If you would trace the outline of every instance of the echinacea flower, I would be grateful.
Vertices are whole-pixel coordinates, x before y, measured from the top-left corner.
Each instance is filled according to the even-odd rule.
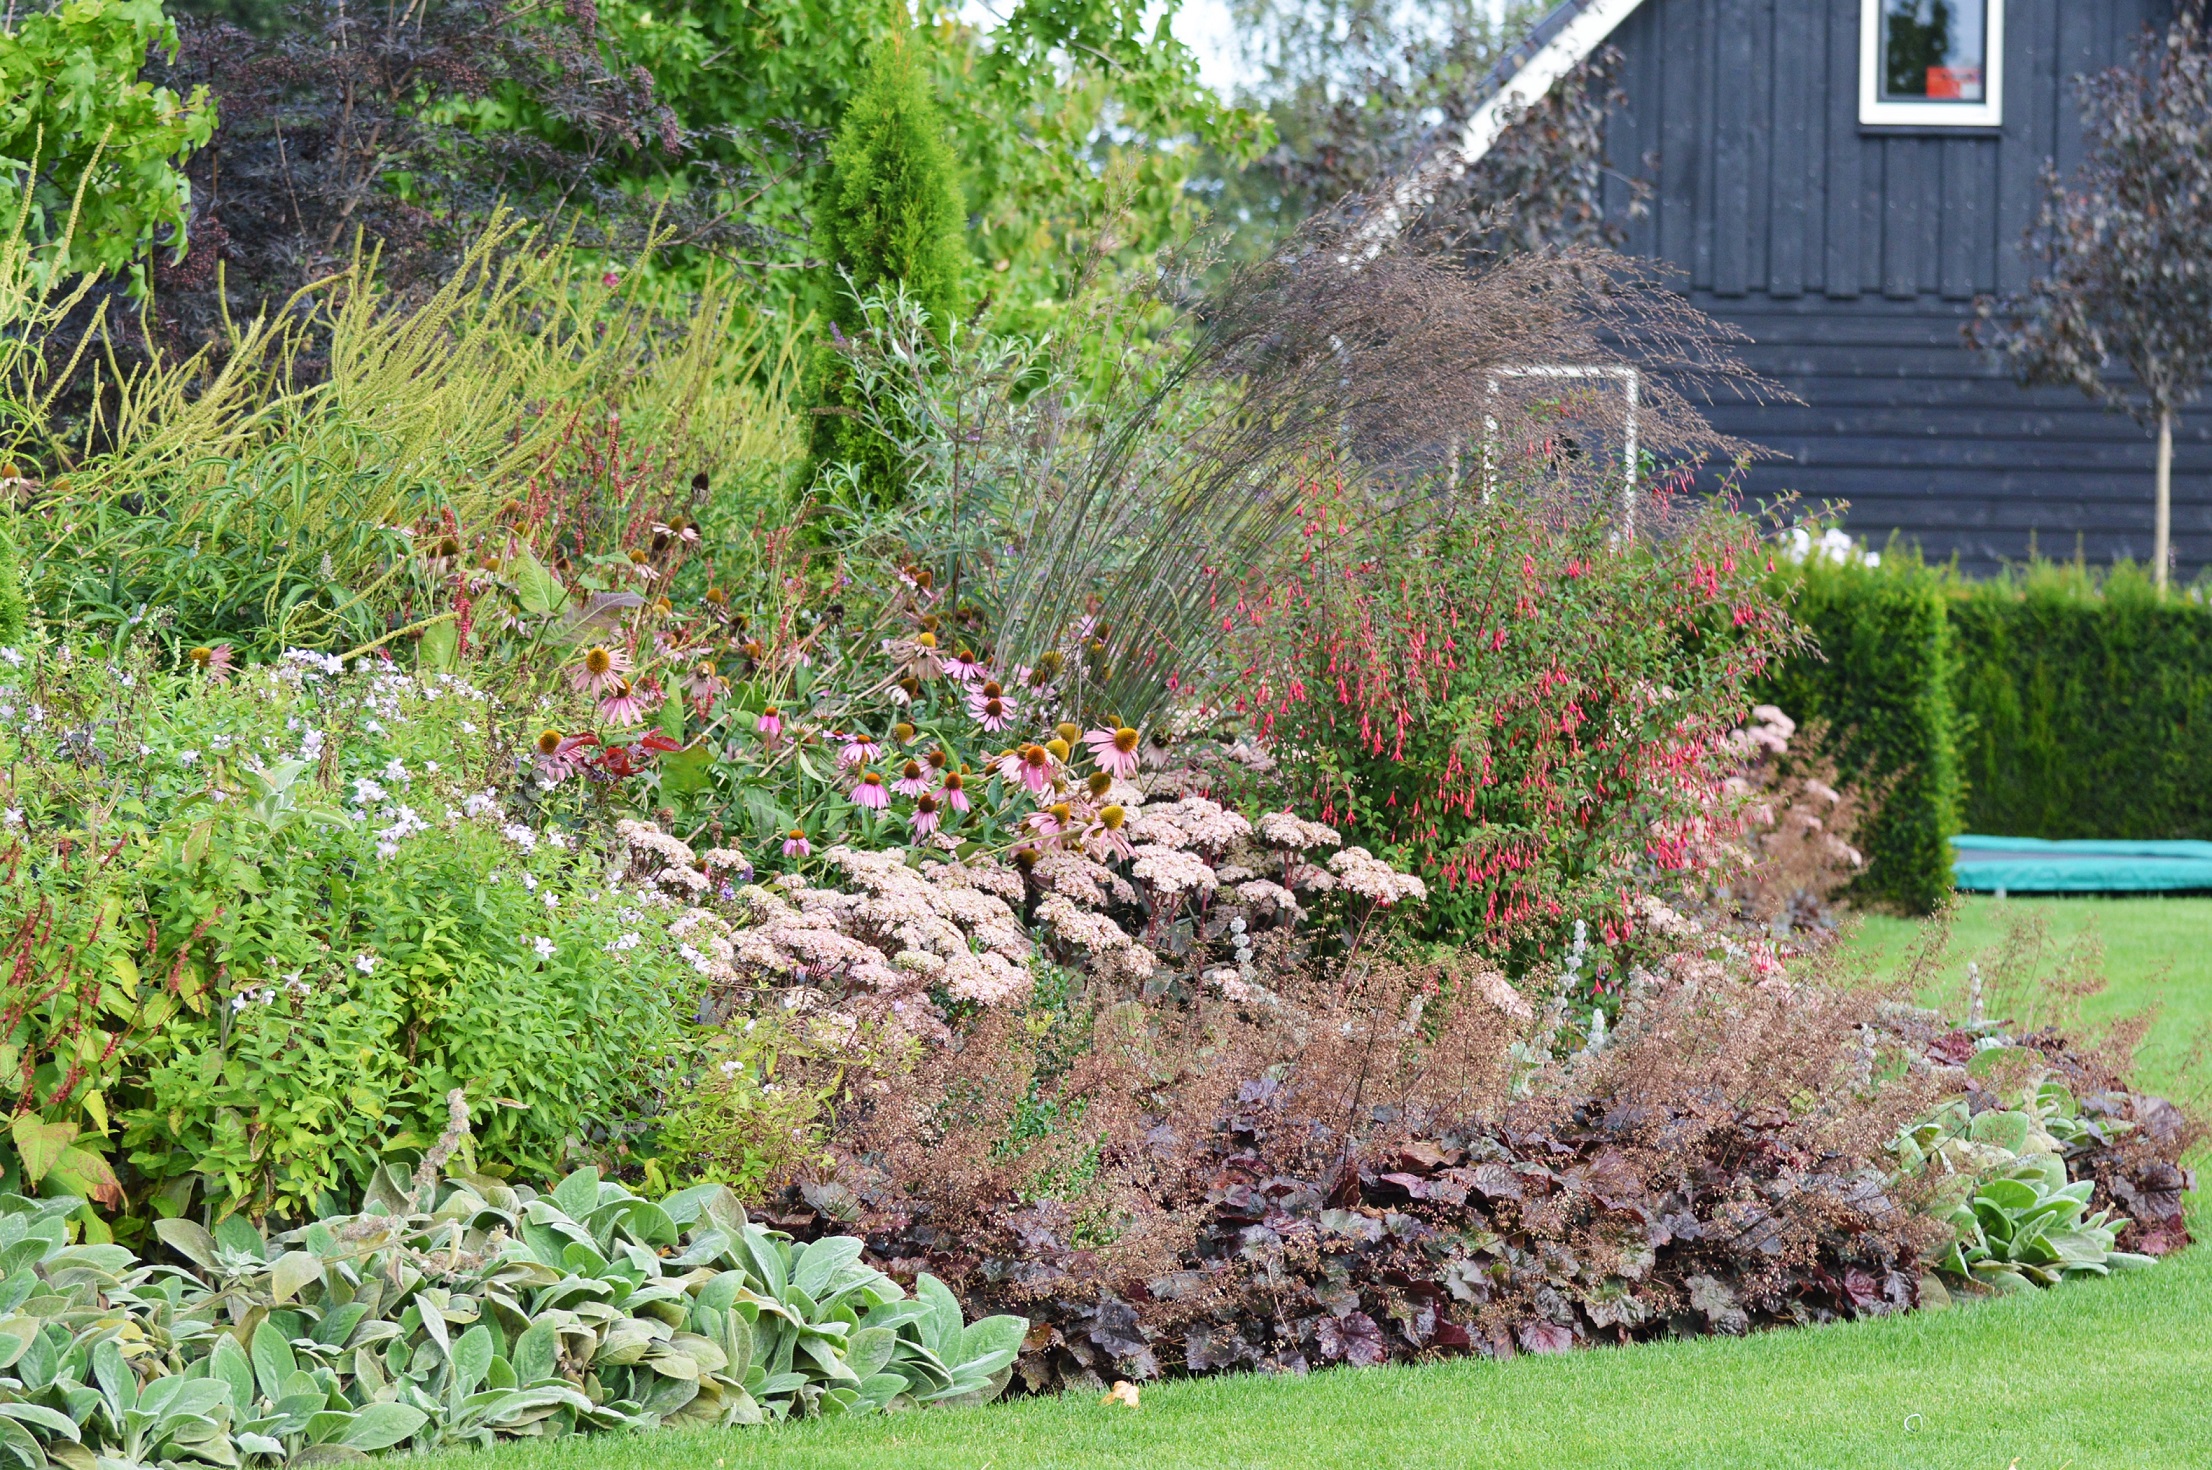
[[[788,858],[805,857],[811,855],[811,845],[802,829],[795,828],[790,830],[782,845],[782,854]]]
[[[725,686],[716,666],[710,658],[695,665],[686,681],[685,690],[699,707],[702,715],[710,709],[715,695]]]
[[[571,686],[580,692],[595,694],[610,692],[626,682],[625,677],[632,668],[631,659],[623,650],[602,645],[594,645],[587,648],[578,664],[570,671]]]
[[[1139,731],[1128,727],[1094,729],[1084,737],[1099,768],[1117,779],[1128,780],[1138,771]]]
[[[1097,820],[1083,834],[1082,845],[1098,861],[1131,858],[1134,850],[1125,830],[1126,810],[1118,804],[1109,804],[1100,810]]]
[[[894,725],[892,731],[893,737],[901,746],[911,744],[917,733],[916,727],[910,723],[902,721]]]
[[[187,656],[194,665],[216,682],[227,683],[233,659],[233,648],[227,643],[211,647],[196,647],[190,650]]]
[[[930,787],[922,767],[918,762],[910,760],[905,762],[900,777],[891,784],[891,790],[902,796],[914,797],[923,795]]]
[[[953,676],[965,683],[974,684],[987,677],[987,665],[968,648],[962,646],[945,667]]]
[[[908,639],[885,639],[884,647],[897,661],[903,675],[919,680],[935,679],[943,670],[944,662],[933,632],[923,631]]]
[[[970,800],[965,790],[963,773],[955,771],[944,773],[941,794],[944,804],[958,812],[965,813],[970,810]]]
[[[549,784],[557,784],[573,774],[581,763],[580,751],[598,743],[596,735],[588,732],[565,737],[559,730],[549,728],[541,732],[535,743],[541,777]]]
[[[837,736],[844,742],[838,757],[842,765],[859,765],[877,758],[881,747],[863,732]]]
[[[1041,794],[1050,787],[1053,774],[1051,757],[1044,747],[1033,744],[1024,744],[1007,762],[1002,762],[1001,771],[1034,794]]]
[[[1025,825],[1045,837],[1057,837],[1070,830],[1074,822],[1073,808],[1069,803],[1061,802],[1049,807],[1033,812],[1025,819]]]
[[[985,731],[995,733],[1003,731],[1013,723],[1014,713],[1012,703],[1003,697],[972,697],[969,706],[971,714]]]
[[[858,780],[852,794],[852,799],[856,804],[873,811],[882,811],[887,809],[890,803],[890,795],[880,775],[872,770],[864,770],[859,773]]]
[[[779,711],[775,705],[766,705],[758,718],[756,728],[766,742],[773,742],[781,735],[782,725]]]
[[[927,837],[937,829],[940,820],[938,804],[933,797],[925,792],[918,797],[909,820],[913,835],[918,838]]]
[[[633,685],[628,679],[618,679],[597,708],[601,717],[609,726],[626,727],[640,724],[648,712],[659,703],[658,691],[647,685]]]

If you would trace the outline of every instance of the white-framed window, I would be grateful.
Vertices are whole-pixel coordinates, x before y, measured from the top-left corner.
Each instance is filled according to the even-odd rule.
[[[1863,125],[1995,127],[2002,123],[2004,0],[1862,0],[1860,120]]]

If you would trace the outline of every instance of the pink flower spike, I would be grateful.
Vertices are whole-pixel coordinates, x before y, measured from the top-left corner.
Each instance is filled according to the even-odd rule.
[[[580,692],[591,694],[607,694],[625,683],[625,676],[631,671],[632,661],[624,650],[601,645],[594,645],[586,649],[579,663],[569,671],[571,686]]]
[[[811,846],[803,830],[794,828],[790,831],[782,845],[783,855],[788,858],[811,856]]]
[[[1132,778],[1138,770],[1139,732],[1131,727],[1095,729],[1087,733],[1084,738],[1099,769],[1116,779],[1125,780]]]
[[[917,799],[915,808],[910,817],[911,830],[916,838],[926,837],[937,830],[940,819],[936,800],[925,792]]]
[[[941,792],[943,803],[958,812],[965,813],[971,809],[970,800],[964,788],[964,776],[958,772],[947,772],[944,777]]]
[[[873,811],[885,811],[890,804],[890,795],[879,774],[873,771],[862,771],[852,794],[852,800],[857,804]]]

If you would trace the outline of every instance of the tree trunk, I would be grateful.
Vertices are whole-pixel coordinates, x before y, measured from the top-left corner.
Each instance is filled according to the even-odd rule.
[[[2157,448],[2154,529],[2155,586],[2162,596],[2167,590],[2169,583],[2171,517],[2172,411],[2170,407],[2161,410]]]

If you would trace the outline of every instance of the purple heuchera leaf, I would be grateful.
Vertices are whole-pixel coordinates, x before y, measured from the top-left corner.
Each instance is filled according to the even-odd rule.
[[[1517,1335],[1521,1347],[1527,1352],[1541,1354],[1566,1352],[1572,1348],[1574,1340],[1572,1331],[1568,1327],[1552,1322],[1539,1319],[1525,1323],[1518,1328]]]

